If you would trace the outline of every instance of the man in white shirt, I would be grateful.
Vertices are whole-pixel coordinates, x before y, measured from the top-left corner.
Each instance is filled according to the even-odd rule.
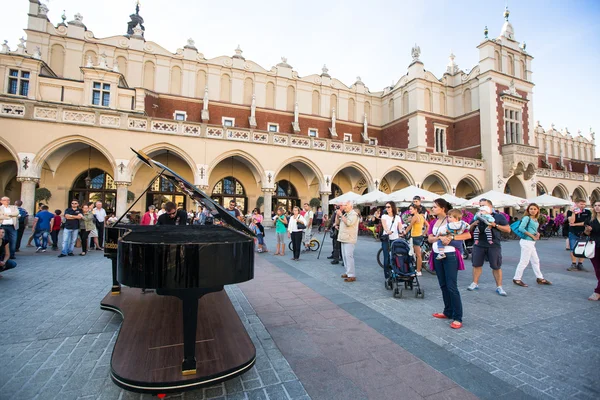
[[[0,213],[0,220],[5,232],[5,240],[9,242],[10,255],[10,259],[16,259],[15,255],[17,239],[18,221],[20,214],[17,206],[10,205],[10,198],[5,196],[1,198]]]
[[[104,230],[104,226],[107,214],[104,208],[103,210],[103,205],[102,201],[97,201],[93,212],[95,219],[96,226],[98,231],[98,242],[100,247],[95,250],[103,250]]]
[[[305,212],[304,217],[306,221],[306,228],[304,231],[304,235],[303,242],[305,247],[305,251],[310,251],[310,241],[312,237],[312,226],[314,215],[312,209],[308,203],[304,203],[303,207]]]

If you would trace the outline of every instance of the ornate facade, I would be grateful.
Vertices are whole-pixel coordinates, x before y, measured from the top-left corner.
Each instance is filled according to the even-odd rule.
[[[71,195],[85,199],[101,198],[119,213],[127,209],[127,194],[138,196],[151,181],[150,171],[141,167],[128,148],[141,149],[165,163],[220,201],[235,200],[252,209],[261,195],[266,213],[274,206],[319,198],[326,204],[330,196],[350,190],[361,192],[378,188],[388,193],[413,183],[432,191],[469,197],[488,189],[503,190],[522,197],[532,197],[543,191],[562,197],[600,198],[600,179],[593,132],[589,138],[551,129],[545,131],[533,118],[532,57],[516,39],[507,9],[500,36],[490,40],[487,29],[478,47],[480,62],[467,73],[459,68],[452,53],[445,73],[440,79],[424,69],[417,44],[410,50],[413,59],[406,73],[392,86],[372,92],[359,77],[350,86],[332,77],[325,65],[320,73],[300,77],[285,57],[269,70],[245,58],[239,45],[233,55],[207,59],[190,40],[174,53],[144,38],[146,28],[138,6],[123,34],[99,39],[85,26],[81,14],[55,25],[47,19],[48,6],[29,0],[27,37],[12,51],[5,41],[0,51],[0,181],[1,189],[33,208],[35,185],[51,190],[50,207],[65,208]],[[142,211],[147,204],[172,199],[187,206],[185,197],[158,180],[136,208]]]

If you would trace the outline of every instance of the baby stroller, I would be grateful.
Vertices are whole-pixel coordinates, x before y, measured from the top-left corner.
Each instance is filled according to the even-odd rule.
[[[408,289],[412,290],[416,285],[415,297],[419,297],[424,298],[424,289],[421,289],[419,281],[415,269],[415,261],[414,256],[410,255],[411,245],[404,239],[400,238],[391,242],[391,257],[390,261],[391,265],[390,277],[386,280],[385,285],[386,289],[393,290],[393,296],[400,298],[403,296],[403,289],[399,287],[404,282],[404,289]]]

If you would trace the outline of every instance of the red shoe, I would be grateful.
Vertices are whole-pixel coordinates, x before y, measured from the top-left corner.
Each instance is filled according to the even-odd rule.
[[[441,313],[435,313],[431,315],[435,318],[442,319],[448,319],[448,318],[445,314]]]
[[[453,321],[450,325],[450,327],[454,329],[458,329],[462,328],[462,323],[457,321]]]

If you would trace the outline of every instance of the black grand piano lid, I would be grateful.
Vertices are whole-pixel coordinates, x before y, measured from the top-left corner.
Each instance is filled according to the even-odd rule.
[[[160,175],[164,177],[183,192],[204,206],[206,206],[213,216],[220,219],[228,225],[235,229],[242,231],[248,235],[255,236],[255,233],[250,230],[247,226],[227,212],[227,210],[213,200],[202,191],[187,181],[168,167],[150,157],[141,151],[137,151],[132,148],[131,149],[143,163],[152,168]]]

